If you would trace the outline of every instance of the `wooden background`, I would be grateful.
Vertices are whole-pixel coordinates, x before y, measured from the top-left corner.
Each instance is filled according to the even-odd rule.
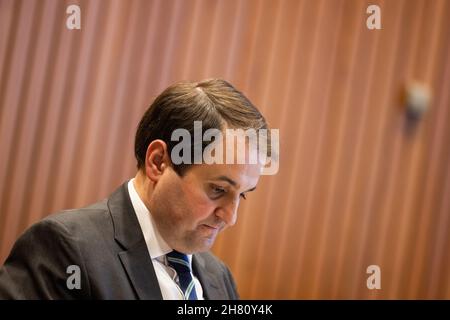
[[[136,172],[133,147],[135,129],[142,114],[159,92],[173,82],[218,77],[227,79],[246,94],[264,113],[273,128],[280,128],[280,169],[277,175],[263,177],[257,190],[241,207],[237,225],[219,237],[213,251],[229,264],[236,278],[242,297],[254,299],[347,299],[450,298],[450,0],[398,0],[382,1],[330,0],[326,1],[298,0],[225,1],[205,0],[118,1],[0,0],[0,262],[5,259],[15,240],[28,226],[49,214],[64,208],[80,207],[103,198]],[[403,94],[406,83],[419,80],[431,89],[432,97],[429,111],[413,127],[406,122]],[[81,30],[68,30],[65,25],[68,4],[79,4],[81,9]],[[368,30],[366,8],[371,3],[381,7],[382,30]],[[368,290],[366,268],[374,264],[381,267],[381,290]]]

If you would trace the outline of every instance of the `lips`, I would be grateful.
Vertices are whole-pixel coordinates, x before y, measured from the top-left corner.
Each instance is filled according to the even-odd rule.
[[[220,228],[220,226],[213,226],[205,224],[203,225],[211,229],[215,230],[219,230]]]

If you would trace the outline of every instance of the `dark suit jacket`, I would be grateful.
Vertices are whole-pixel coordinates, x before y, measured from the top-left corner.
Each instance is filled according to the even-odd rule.
[[[147,247],[130,199],[126,182],[107,199],[86,208],[66,211],[48,217],[32,226],[18,239],[4,265],[0,270],[0,298],[7,299],[163,299]],[[223,263],[210,253],[193,254],[193,271],[201,283],[206,299],[238,299],[235,283],[229,270]],[[66,273],[69,265],[77,265],[80,269],[81,289],[67,289],[67,280],[73,273]]]

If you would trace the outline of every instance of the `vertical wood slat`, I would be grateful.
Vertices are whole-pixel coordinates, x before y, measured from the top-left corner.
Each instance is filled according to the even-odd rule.
[[[258,189],[241,207],[237,225],[220,236],[213,251],[231,266],[243,298],[375,298],[450,298],[450,125],[449,95],[450,79],[450,2],[444,0],[372,1],[253,0],[85,1],[26,1],[0,0],[0,143],[3,151],[0,155],[0,262],[5,259],[13,243],[23,230],[46,215],[65,208],[78,207],[105,197],[120,183],[134,174],[133,139],[137,122],[154,97],[165,87],[176,81],[223,77],[237,86],[262,110],[272,127],[281,128],[280,170],[276,176],[262,177]],[[430,87],[433,95],[430,110],[410,133],[405,128],[404,106],[399,98],[408,80],[421,80]],[[367,290],[365,270],[370,263],[380,265],[382,272],[382,291]],[[65,7],[76,2],[82,9],[82,30],[67,30]],[[368,4],[378,4],[382,11],[382,30],[368,30],[365,25]]]

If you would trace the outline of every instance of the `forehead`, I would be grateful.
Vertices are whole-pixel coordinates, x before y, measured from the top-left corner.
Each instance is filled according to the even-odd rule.
[[[194,177],[199,180],[206,181],[220,180],[224,181],[224,177],[236,182],[236,188],[241,189],[249,189],[255,187],[259,179],[261,171],[261,165],[257,164],[200,164],[198,165],[193,165],[186,171],[186,176]]]
[[[243,129],[231,129],[227,128],[221,131],[214,129],[214,139],[202,153],[202,156],[206,163],[211,164],[211,163],[236,164],[256,164],[259,160],[259,152],[263,150],[259,150],[259,142],[262,138],[258,136],[258,135],[254,129],[248,129],[244,131]]]

